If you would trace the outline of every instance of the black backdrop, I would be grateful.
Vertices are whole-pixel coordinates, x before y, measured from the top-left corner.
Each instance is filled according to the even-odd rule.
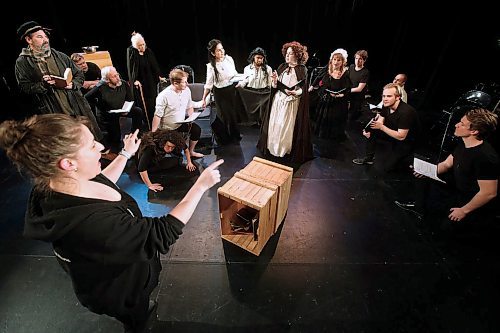
[[[18,97],[14,74],[15,59],[24,45],[16,37],[16,28],[25,21],[34,20],[52,29],[51,46],[68,54],[79,51],[85,45],[99,45],[99,50],[108,50],[118,71],[126,78],[125,50],[130,44],[130,33],[135,30],[143,34],[149,47],[155,52],[165,76],[174,65],[183,64],[193,66],[196,82],[205,82],[206,45],[210,39],[217,38],[222,41],[227,53],[233,56],[240,73],[246,64],[247,54],[257,45],[267,50],[269,64],[274,68],[283,61],[280,51],[283,42],[296,40],[308,46],[310,55],[316,54],[322,66],[326,63],[330,52],[339,47],[345,48],[349,54],[348,62],[352,64],[354,52],[359,49],[368,49],[369,58],[366,64],[371,73],[370,89],[373,95],[379,95],[381,87],[401,71],[409,75],[408,90],[418,89],[421,93],[420,108],[430,112],[437,111],[453,103],[465,92],[474,88],[477,83],[498,82],[499,34],[498,14],[492,5],[488,6],[476,1],[463,4],[419,1],[414,3],[343,0],[279,1],[193,0],[173,1],[82,1],[76,2],[46,0],[37,2],[23,1],[9,4],[16,9],[2,13],[3,50],[0,54],[1,94],[15,103],[1,111],[2,119],[22,117],[25,112],[22,99]]]

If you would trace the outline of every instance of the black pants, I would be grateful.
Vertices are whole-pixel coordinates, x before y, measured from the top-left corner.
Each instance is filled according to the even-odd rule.
[[[142,130],[146,130],[144,119],[144,115],[142,109],[138,107],[134,106],[129,112],[125,114],[119,113],[112,113],[102,112],[100,117],[101,121],[100,126],[106,130],[107,134],[104,139],[104,144],[107,148],[111,148],[111,150],[116,152],[120,149],[121,145],[121,138],[120,117],[126,117],[132,119],[132,133],[137,129]]]
[[[363,110],[366,104],[366,102],[364,98],[365,97],[361,98],[353,97],[355,98],[351,98],[350,102],[349,115],[349,120],[355,120],[359,118],[363,112]]]
[[[370,138],[366,142],[366,156],[372,158],[376,155],[375,167],[382,172],[388,172],[407,169],[412,162],[413,152],[413,146],[410,142],[399,141],[392,139],[386,140],[387,135],[379,130],[372,130]]]
[[[189,123],[184,123],[179,127],[175,130],[178,132],[185,133],[189,133],[191,142],[192,141],[197,141],[200,139],[201,135],[201,129],[199,125],[193,122]]]
[[[491,202],[470,213],[461,221],[451,221],[448,217],[450,213],[450,208],[457,207],[461,207],[470,200],[461,198],[457,190],[453,185],[454,179],[450,174],[440,177],[448,183],[444,184],[427,178],[415,178],[415,210],[424,215],[427,226],[436,231],[454,234],[476,234],[483,233],[493,226],[494,222],[494,203]]]

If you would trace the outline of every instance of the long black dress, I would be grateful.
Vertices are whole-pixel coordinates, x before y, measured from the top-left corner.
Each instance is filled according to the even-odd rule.
[[[316,110],[316,116],[314,130],[314,134],[321,138],[341,140],[345,139],[345,130],[348,114],[348,106],[349,94],[351,86],[351,82],[349,78],[349,72],[345,71],[342,76],[338,79],[333,78],[327,71],[320,82],[320,86],[318,94],[320,98]],[[342,93],[343,97],[333,97],[330,92],[332,91]]]
[[[155,102],[157,94],[157,87],[161,73],[159,65],[153,51],[149,48],[146,48],[145,52],[141,56],[138,50],[131,46],[127,50],[127,66],[129,81],[134,93],[135,100],[142,109],[143,107],[139,90],[134,89],[134,83],[137,79],[142,85],[143,92],[146,105],[149,123],[151,123],[154,115],[155,107]]]

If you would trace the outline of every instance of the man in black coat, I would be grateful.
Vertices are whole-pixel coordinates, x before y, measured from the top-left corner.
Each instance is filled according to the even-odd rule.
[[[17,31],[19,39],[27,42],[27,47],[23,48],[15,63],[15,74],[21,93],[29,95],[32,99],[35,114],[61,113],[75,116],[85,116],[90,120],[91,130],[97,141],[103,137],[89,105],[79,90],[84,82],[84,74],[67,55],[50,47],[48,34],[48,30],[32,20],[21,25]],[[53,76],[64,76],[66,69],[70,69],[73,79],[64,87],[57,87]]]

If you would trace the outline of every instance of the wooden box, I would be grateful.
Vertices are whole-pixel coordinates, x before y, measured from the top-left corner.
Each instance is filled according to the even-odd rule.
[[[256,158],[249,164],[250,168],[236,173],[231,179],[218,189],[218,198],[221,227],[221,237],[226,240],[254,254],[259,255],[271,236],[274,235],[286,212],[291,182],[291,170],[282,169],[287,167],[265,160]],[[258,228],[253,229],[251,224],[249,230],[238,230],[235,222],[242,211],[248,212],[258,220]],[[287,191],[282,190],[276,183],[287,184],[286,178],[281,174],[285,172],[290,173],[290,184],[288,184]],[[255,176],[251,173],[262,167],[266,169],[262,173],[264,180]],[[280,205],[280,193],[283,199]],[[276,219],[281,215],[280,221]],[[274,168],[279,171],[269,170]],[[273,173],[276,177],[270,177]],[[284,211],[278,213],[280,209]]]
[[[250,177],[259,179],[267,183],[279,186],[278,187],[278,202],[276,221],[274,228],[276,232],[285,217],[287,211],[293,175],[293,169],[284,165],[272,162],[255,156],[252,161],[243,169],[240,172]]]
[[[112,62],[109,51],[96,51],[98,52],[90,53],[81,53],[86,61],[94,63],[102,69],[104,67],[108,66],[112,66]]]

